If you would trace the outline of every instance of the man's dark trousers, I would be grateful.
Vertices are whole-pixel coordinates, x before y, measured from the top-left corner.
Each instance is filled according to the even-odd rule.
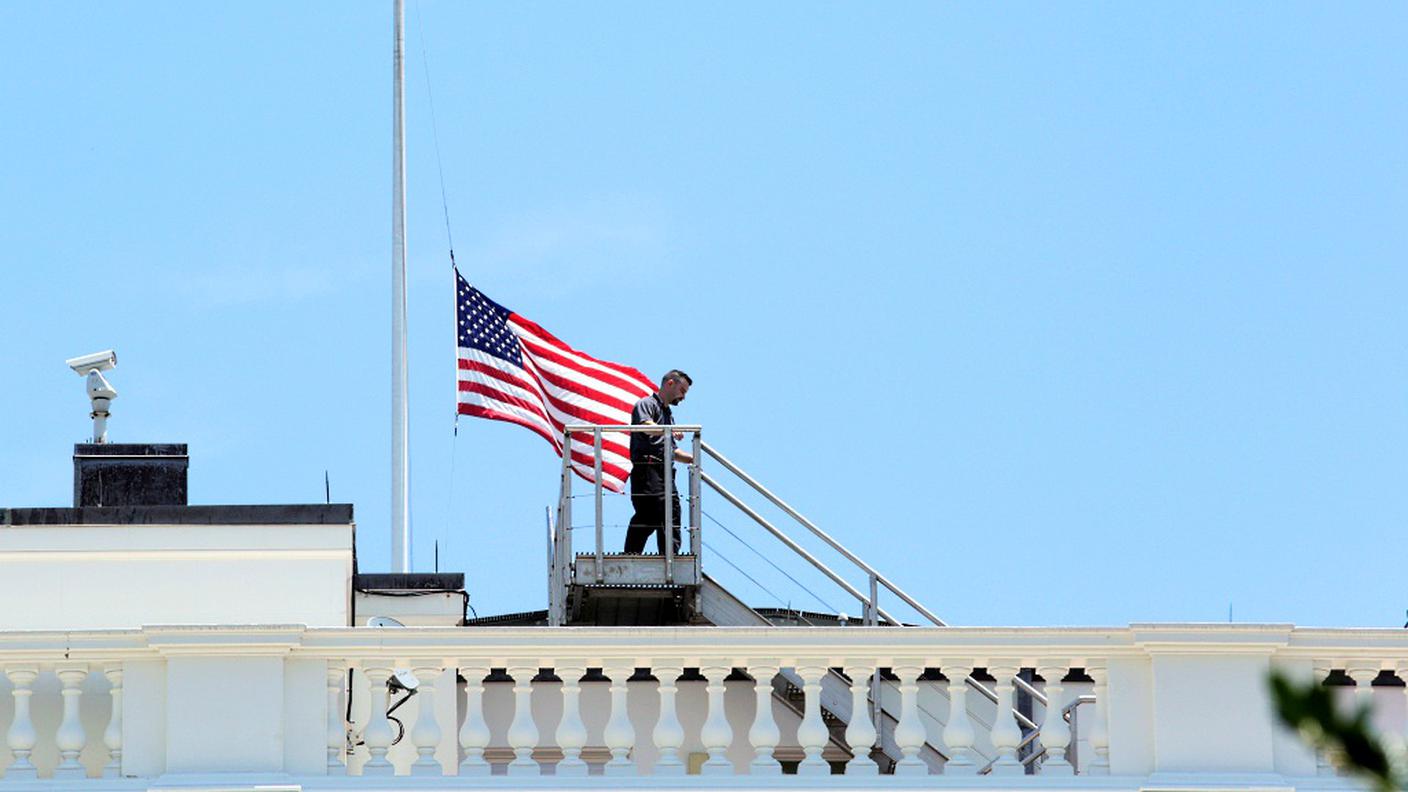
[[[634,464],[630,475],[631,497],[635,512],[629,523],[624,552],[630,554],[643,554],[647,538],[655,534],[657,550],[662,556],[665,551],[664,536],[665,503],[663,461],[656,458]],[[674,485],[673,466],[671,468],[674,554],[680,553],[681,525],[681,507],[678,487]]]

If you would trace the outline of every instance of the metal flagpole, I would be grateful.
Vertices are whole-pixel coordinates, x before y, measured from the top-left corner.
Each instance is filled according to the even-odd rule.
[[[405,187],[404,108],[404,0],[394,0],[393,143],[393,236],[392,269],[393,288],[392,303],[392,489],[391,520],[392,534],[391,557],[393,572],[410,572],[411,543],[408,490],[408,382],[407,361]]]

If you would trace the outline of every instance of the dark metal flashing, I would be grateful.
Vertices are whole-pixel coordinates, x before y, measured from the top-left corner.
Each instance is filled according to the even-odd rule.
[[[466,620],[465,626],[469,627],[478,626],[542,626],[547,624],[548,614],[546,610],[534,611],[493,615]]]
[[[458,592],[464,589],[464,573],[436,573],[363,573],[354,575],[353,586],[356,590],[373,593],[382,592],[413,591],[440,592],[450,591]]]
[[[74,444],[74,458],[111,458],[188,457],[188,445],[184,443],[106,443],[102,444]]]
[[[311,524],[351,524],[353,520],[353,504],[261,504],[257,505],[206,505],[190,506],[156,505],[68,508],[0,508],[0,526],[133,525],[288,525]]]

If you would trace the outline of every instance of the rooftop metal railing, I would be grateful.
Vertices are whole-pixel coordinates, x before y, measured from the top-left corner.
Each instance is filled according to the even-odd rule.
[[[657,425],[605,425],[575,424],[564,427],[564,447],[556,531],[550,531],[552,579],[564,587],[570,583],[570,565],[575,558],[572,539],[573,483],[574,473],[592,481],[594,504],[594,547],[596,582],[602,583],[605,551],[604,494],[604,439],[609,434],[628,435],[635,433],[663,434],[662,465],[664,511],[663,518],[665,584],[675,583],[674,512],[674,462],[677,438],[691,437],[691,451],[688,462],[688,553],[702,570],[701,486],[705,484],[860,603],[867,626],[884,622],[899,626],[902,622],[878,604],[880,588],[885,588],[935,626],[945,626],[945,622],[919,602],[709,444],[702,441],[702,425],[672,425],[668,431]],[[868,577],[868,592],[857,588],[701,468],[705,454],[854,565]],[[586,445],[576,438],[584,434],[591,437],[590,467],[583,461],[581,452],[573,452],[573,444]],[[560,601],[550,606],[550,622],[563,615]]]

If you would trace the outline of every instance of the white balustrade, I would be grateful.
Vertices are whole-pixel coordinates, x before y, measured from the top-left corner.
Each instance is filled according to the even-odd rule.
[[[1073,768],[1065,755],[1071,740],[1071,730],[1063,715],[1066,703],[1062,681],[1068,671],[1068,661],[1048,661],[1038,666],[1037,672],[1045,681],[1044,694],[1047,700],[1040,728],[1040,743],[1047,755],[1040,766],[1040,773],[1049,776],[1069,776],[1073,774]]]
[[[1021,730],[1015,718],[1014,684],[1013,679],[1019,670],[1015,660],[989,660],[988,672],[995,679],[994,688],[997,698],[995,720],[990,733],[990,740],[998,754],[991,768],[992,775],[1022,775],[1025,767],[1017,760],[1016,752],[1021,740]]]
[[[732,731],[725,708],[725,680],[733,668],[728,660],[718,659],[708,659],[701,662],[700,672],[706,677],[707,715],[701,730],[701,740],[709,756],[700,769],[703,775],[728,775],[734,772],[733,765],[726,755],[727,749],[732,740]]]
[[[1355,697],[1358,707],[1366,709],[1370,712],[1369,723],[1372,729],[1374,724],[1373,711],[1374,700],[1372,682],[1379,675],[1380,666],[1376,664],[1371,664],[1360,661],[1356,661],[1348,666],[1345,670],[1347,676],[1355,682]]]
[[[933,773],[935,751],[948,757],[943,773],[961,777],[989,766],[994,774],[1013,773],[1005,784],[1044,784],[1021,776],[1024,747],[1038,755],[1037,773],[1069,787],[1079,743],[1081,775],[1111,774],[1111,729],[1118,729],[1115,762],[1121,778],[1092,782],[1118,791],[1146,786],[1164,758],[1191,781],[1226,788],[1274,773],[1306,788],[1300,774],[1333,774],[1326,758],[1270,745],[1274,716],[1238,706],[1238,719],[1265,718],[1254,730],[1223,722],[1180,720],[1179,712],[1214,711],[1226,696],[1260,700],[1265,692],[1230,687],[1228,680],[1256,680],[1270,657],[1276,666],[1312,671],[1322,685],[1332,669],[1343,669],[1356,686],[1333,691],[1346,707],[1372,700],[1376,727],[1395,739],[1405,730],[1408,690],[1372,687],[1382,670],[1408,675],[1408,636],[1394,631],[1305,631],[1200,625],[1181,629],[1144,626],[1123,630],[852,629],[840,630],[527,630],[398,630],[374,640],[357,628],[296,631],[287,654],[295,666],[270,665],[268,631],[255,633],[243,652],[235,628],[168,628],[54,635],[0,633],[0,659],[13,705],[1,708],[8,766],[0,788],[77,788],[87,774],[146,777],[132,786],[163,786],[195,768],[191,751],[207,752],[213,773],[256,751],[289,763],[283,774],[441,775],[458,772],[461,787],[513,785],[510,779],[476,781],[491,774],[583,778],[609,753],[602,773],[612,776],[655,775],[674,786],[703,751],[700,773],[778,776],[779,758],[801,758],[798,774],[830,775],[833,767],[862,779],[848,785],[882,785],[890,763],[871,759],[878,728],[872,720],[871,678],[882,665],[895,673],[879,684],[888,725],[883,743],[900,775]],[[221,691],[231,668],[248,679],[283,680],[283,695],[246,686],[248,714],[209,726],[249,737],[232,741],[187,739],[196,714],[222,702],[189,693],[201,665],[167,662],[168,657],[213,658],[210,691]],[[386,715],[392,669],[409,665],[420,683],[402,741]],[[1020,667],[1033,667],[1041,677],[1046,703],[1034,712],[1041,732],[1024,737],[1013,707]],[[1094,706],[1081,706],[1077,729],[1062,717],[1080,689],[1064,681],[1073,668],[1083,668],[1093,682]],[[784,666],[803,688],[800,711],[775,695],[773,682]],[[513,677],[512,695],[487,695],[483,680],[495,666]],[[1204,703],[1188,669],[1225,674]],[[976,666],[992,672],[994,703],[966,681]],[[366,752],[348,762],[348,704]],[[580,683],[589,666],[604,665],[610,691]],[[534,690],[538,667],[551,666],[561,690]],[[725,688],[735,668],[750,674],[753,693]],[[682,672],[698,663],[705,690],[678,684]],[[450,685],[444,658],[453,658],[464,679],[463,695]],[[628,683],[636,666],[650,668],[658,683]],[[925,680],[924,667],[941,666],[948,683]],[[349,666],[361,669],[348,700],[343,698]],[[1170,721],[1147,723],[1150,700]],[[1207,770],[1198,770],[1198,750],[1217,755]],[[464,753],[457,769],[448,765],[456,741]],[[291,702],[326,712],[289,712]],[[345,777],[339,785],[379,784]],[[179,713],[179,728],[161,719]],[[228,719],[229,707],[209,709]]]
[[[1330,760],[1327,750],[1316,748],[1316,756],[1317,776],[1334,776],[1336,772]],[[1324,686],[1332,669],[1330,661],[1316,658],[1313,662],[1313,676],[1316,684]]]
[[[947,689],[950,705],[942,738],[948,750],[944,773],[948,775],[974,774],[979,769],[974,757],[975,734],[968,712],[967,698],[968,688],[967,680],[973,670],[970,660],[946,660],[941,669],[948,680]]]
[[[530,664],[526,661],[517,661],[508,667],[508,672],[513,679],[514,713],[507,734],[507,739],[515,754],[515,758],[508,766],[508,775],[540,775],[540,767],[532,757],[532,753],[538,742],[539,732],[534,722],[531,705],[531,682],[538,670],[536,663]]]
[[[802,721],[798,728],[797,737],[805,756],[797,770],[797,775],[828,775],[831,768],[822,756],[830,735],[822,717],[820,699],[822,687],[821,680],[830,671],[823,659],[806,659],[798,661],[794,671],[803,679],[804,713]]]
[[[891,672],[899,678],[900,704],[899,718],[894,730],[894,739],[902,754],[894,769],[895,775],[928,775],[927,765],[919,756],[927,740],[927,734],[919,712],[918,699],[918,679],[926,671],[922,659],[912,658],[896,660]]]
[[[64,665],[55,670],[62,686],[62,721],[56,733],[56,743],[59,749],[61,760],[54,773],[55,778],[84,778],[87,770],[79,763],[78,758],[86,744],[86,735],[80,716],[80,698],[82,694],[82,686],[88,675],[88,668],[83,665]]]
[[[343,761],[346,752],[347,730],[341,696],[348,671],[330,660],[326,670],[327,697],[326,752],[327,750],[326,773],[331,776],[344,775],[347,771]]]
[[[122,769],[123,687],[122,689],[123,673],[121,665],[110,665],[103,671],[110,684],[110,696],[111,706],[109,720],[103,736],[104,744],[109,752],[109,762],[103,767],[103,776],[110,778],[122,777]]]
[[[442,767],[434,755],[443,734],[435,713],[436,685],[443,668],[436,663],[421,663],[413,666],[412,671],[419,683],[416,692],[418,703],[418,715],[410,735],[418,755],[411,769],[412,775],[442,775]]]
[[[484,715],[483,680],[491,670],[487,664],[478,664],[461,661],[459,667],[461,675],[465,678],[466,708],[464,720],[458,735],[458,739],[463,754],[458,773],[463,776],[489,776],[492,768],[483,756],[493,736]]]
[[[879,766],[869,754],[878,736],[871,714],[869,702],[870,687],[875,670],[866,660],[848,661],[843,671],[850,678],[851,714],[844,736],[852,751],[852,759],[847,762],[845,775],[872,776],[879,774]]]
[[[586,744],[588,734],[580,712],[580,680],[586,671],[585,662],[579,660],[560,665],[554,670],[562,681],[561,692],[563,704],[563,712],[555,736],[556,743],[563,752],[563,757],[556,767],[556,775],[570,777],[582,777],[588,774],[589,767],[581,757],[582,750]]]
[[[1094,757],[1086,774],[1101,776],[1110,774],[1109,750],[1110,744],[1108,721],[1108,680],[1107,669],[1103,664],[1087,666],[1086,674],[1094,681],[1094,693],[1096,700],[1094,706],[1094,721],[1088,738]]]
[[[363,673],[369,682],[371,706],[368,723],[363,732],[362,738],[366,745],[370,758],[362,767],[363,776],[388,776],[394,774],[394,767],[386,756],[395,737],[387,715],[389,693],[387,683],[395,670],[387,664],[364,668]]]
[[[626,664],[617,664],[602,670],[610,677],[610,717],[605,727],[603,737],[611,757],[602,770],[608,776],[635,775],[638,768],[628,759],[635,740],[634,729],[630,721],[628,709],[628,688],[627,681],[633,672],[633,666]]]
[[[754,679],[755,703],[755,716],[748,733],[748,739],[754,751],[754,757],[749,766],[749,775],[781,775],[781,764],[774,758],[773,753],[781,738],[780,730],[773,716],[772,703],[774,692],[773,681],[780,670],[778,659],[768,658],[751,663],[749,669]]]
[[[7,746],[15,757],[6,770],[4,778],[9,781],[37,778],[37,767],[32,763],[31,754],[37,742],[37,733],[32,721],[31,711],[32,685],[39,675],[38,667],[11,667],[6,669],[6,674],[13,687],[12,691],[14,712],[11,724],[6,733]]]
[[[660,714],[651,736],[660,754],[652,774],[665,776],[685,774],[686,767],[680,754],[685,738],[685,733],[677,713],[677,680],[683,672],[683,661],[662,660],[653,664],[653,672],[658,680],[658,693],[660,701]]]
[[[1403,703],[1402,709],[1405,713],[1404,723],[1397,736],[1399,743],[1408,746],[1408,660],[1399,660],[1394,669],[1395,674],[1404,685],[1396,688]]]

